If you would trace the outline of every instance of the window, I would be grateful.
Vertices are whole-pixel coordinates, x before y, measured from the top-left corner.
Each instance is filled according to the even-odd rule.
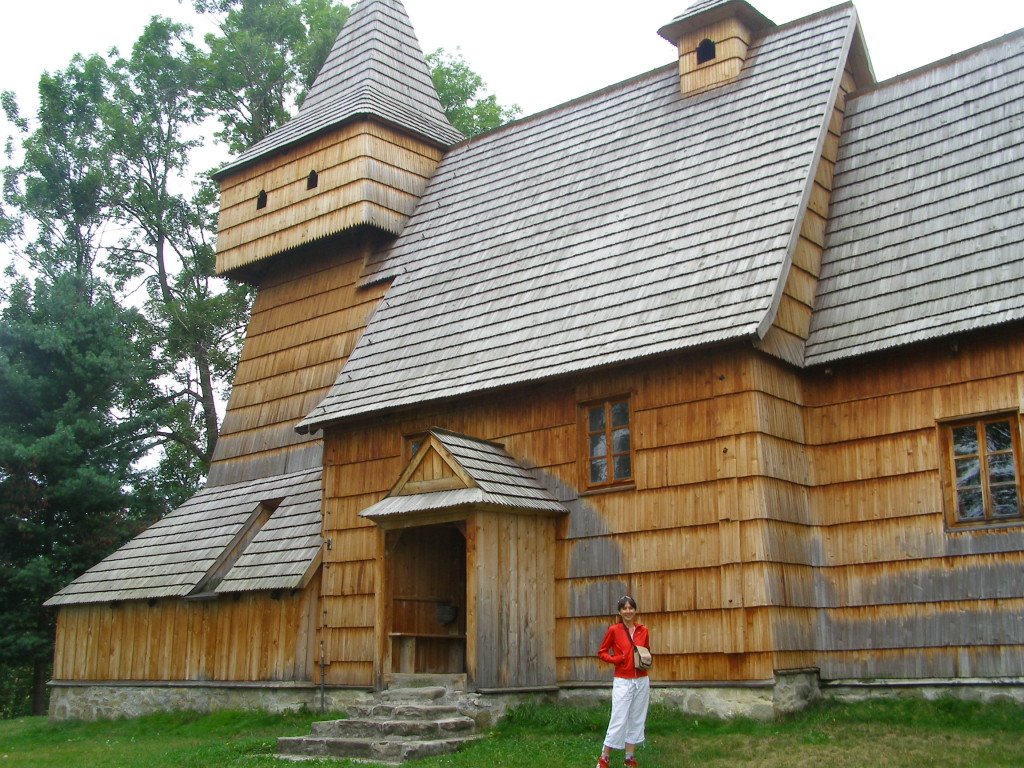
[[[426,439],[428,433],[424,432],[420,432],[403,436],[403,460],[407,463],[413,458]]]
[[[585,405],[582,409],[583,431],[585,438],[585,485],[592,489],[632,483],[632,444],[630,430],[630,414],[628,397],[621,397]]]
[[[1020,521],[1022,517],[1020,489],[1020,456],[1019,415],[1015,413],[989,415],[942,425],[947,454],[948,498],[948,521],[951,526],[976,526]]]
[[[306,188],[308,190],[315,189],[318,185],[318,175],[315,170],[311,170],[307,177]]]
[[[696,47],[696,56],[698,65],[708,62],[716,58],[716,45],[711,39],[705,39]]]
[[[263,209],[267,207],[268,196],[265,190],[260,190],[257,196],[256,206],[257,210]]]

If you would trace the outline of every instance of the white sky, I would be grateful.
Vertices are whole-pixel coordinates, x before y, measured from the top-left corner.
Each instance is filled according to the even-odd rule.
[[[517,102],[527,115],[672,61],[673,47],[656,35],[657,29],[690,6],[694,0],[521,0],[508,4],[485,0],[404,0],[424,51],[458,48],[503,103]],[[63,67],[73,53],[103,52],[115,45],[127,52],[150,15],[159,13],[190,22],[196,19],[189,0],[0,0],[0,89],[16,91],[25,113],[33,110],[35,84],[41,71]],[[981,0],[950,2],[939,0],[857,0],[856,5],[878,79],[884,79],[1024,27],[1024,3],[1020,0]],[[755,0],[751,3],[776,23],[783,23],[831,6],[831,0]]]

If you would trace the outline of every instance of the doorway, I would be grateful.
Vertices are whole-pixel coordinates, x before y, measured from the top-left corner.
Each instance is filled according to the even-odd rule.
[[[388,638],[390,657],[388,668],[393,673],[416,674],[460,674],[466,672],[466,540],[464,522],[396,529],[387,533],[387,567],[390,609]]]

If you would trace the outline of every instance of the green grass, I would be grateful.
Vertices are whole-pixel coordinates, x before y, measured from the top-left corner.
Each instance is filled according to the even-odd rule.
[[[740,719],[728,721],[692,717],[659,707],[652,708],[648,723],[648,741],[637,755],[643,768],[732,768],[736,766],[868,768],[993,768],[1024,765],[1024,707],[1010,703],[985,705],[952,700],[929,702],[908,699],[843,705],[826,704],[787,719],[766,723]],[[226,711],[210,715],[173,713],[128,720],[87,723],[50,723],[41,717],[0,721],[0,768],[53,766],[59,768],[240,768],[295,765],[272,757],[275,736],[308,734],[309,722],[321,718],[309,713],[281,716]],[[608,716],[607,708],[587,709],[530,705],[513,711],[487,738],[456,754],[409,763],[411,768],[518,768],[528,766],[592,768]],[[349,762],[319,761],[300,765],[338,767]]]

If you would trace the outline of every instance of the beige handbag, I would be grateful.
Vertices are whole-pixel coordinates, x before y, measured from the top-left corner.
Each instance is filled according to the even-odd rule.
[[[633,661],[635,669],[642,670],[650,669],[653,665],[653,655],[647,647],[643,646],[637,646],[633,641],[628,630],[624,628],[628,639],[633,648]]]

